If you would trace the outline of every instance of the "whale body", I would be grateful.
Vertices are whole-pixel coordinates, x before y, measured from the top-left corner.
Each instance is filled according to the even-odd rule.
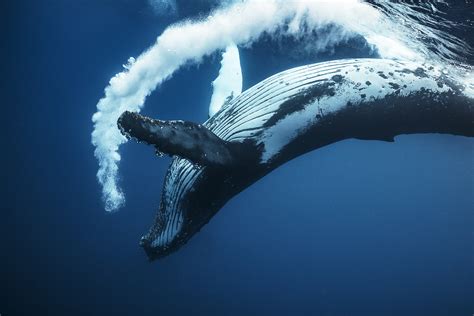
[[[129,112],[123,113],[118,121],[118,126],[124,135],[155,146],[158,151],[172,155],[173,159],[165,177],[159,209],[151,229],[140,241],[150,260],[166,256],[183,245],[196,233],[234,196],[256,181],[287,161],[312,150],[349,138],[394,142],[395,135],[419,133],[442,133],[472,137],[474,133],[474,100],[471,92],[473,87],[462,84],[451,78],[446,71],[426,64],[379,59],[348,59],[314,64],[298,67],[276,74],[250,88],[225,104],[218,112],[201,125],[190,122],[156,120]]]

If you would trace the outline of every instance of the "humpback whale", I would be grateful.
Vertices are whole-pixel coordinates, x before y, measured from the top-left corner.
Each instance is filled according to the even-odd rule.
[[[228,102],[203,124],[181,121],[164,121],[150,118],[131,112],[124,112],[117,121],[118,127],[125,136],[154,146],[158,152],[174,156],[165,177],[159,209],[152,227],[140,242],[150,260],[163,257],[177,250],[195,234],[234,196],[282,164],[309,151],[349,138],[394,142],[395,135],[419,133],[442,133],[472,137],[474,133],[474,110],[473,87],[453,78],[448,71],[427,64],[379,59],[345,59],[302,66],[278,73],[252,87]]]

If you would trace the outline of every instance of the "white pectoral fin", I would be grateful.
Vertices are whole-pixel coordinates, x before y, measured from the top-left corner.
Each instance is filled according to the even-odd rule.
[[[222,55],[221,66],[218,77],[212,82],[213,92],[211,99],[209,110],[209,116],[212,116],[221,109],[223,105],[231,99],[239,95],[242,91],[242,75],[239,52],[237,46],[234,44],[230,44],[226,49]]]

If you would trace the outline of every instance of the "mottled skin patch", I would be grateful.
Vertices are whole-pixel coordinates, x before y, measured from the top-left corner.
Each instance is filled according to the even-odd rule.
[[[332,81],[321,83],[309,88],[304,90],[300,93],[284,102],[280,105],[279,109],[264,125],[264,127],[269,127],[275,125],[279,121],[283,119],[289,115],[302,110],[309,104],[313,103],[314,101],[323,97],[329,97],[335,95],[335,88],[336,84],[342,84],[344,76],[340,75],[335,75],[331,78]]]
[[[407,74],[412,74],[420,78],[427,78],[429,77],[426,73],[425,69],[420,67],[419,67],[414,70],[415,71],[406,68],[402,70],[395,70],[395,72]]]
[[[378,74],[378,75],[384,79],[388,79],[388,77],[381,71],[380,71],[376,73]]]
[[[391,88],[396,90],[400,88],[400,85],[396,83],[392,82],[389,82],[389,84]]]
[[[343,76],[341,75],[335,75],[331,78],[334,82],[339,83],[341,83],[343,79]]]

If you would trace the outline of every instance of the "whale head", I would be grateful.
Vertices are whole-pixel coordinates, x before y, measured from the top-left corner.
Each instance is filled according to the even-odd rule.
[[[253,144],[225,142],[202,125],[183,121],[163,121],[149,118],[136,113],[126,111],[120,117],[117,123],[120,130],[126,137],[154,146],[158,152],[166,153],[174,157],[165,177],[159,208],[153,224],[148,233],[141,238],[140,243],[150,260],[161,258],[166,256],[180,248],[212,218],[226,202],[253,181],[255,175],[260,174],[259,170],[250,173],[242,172],[242,168],[250,168],[259,165],[248,160],[257,160]],[[238,162],[234,157],[239,157]]]

